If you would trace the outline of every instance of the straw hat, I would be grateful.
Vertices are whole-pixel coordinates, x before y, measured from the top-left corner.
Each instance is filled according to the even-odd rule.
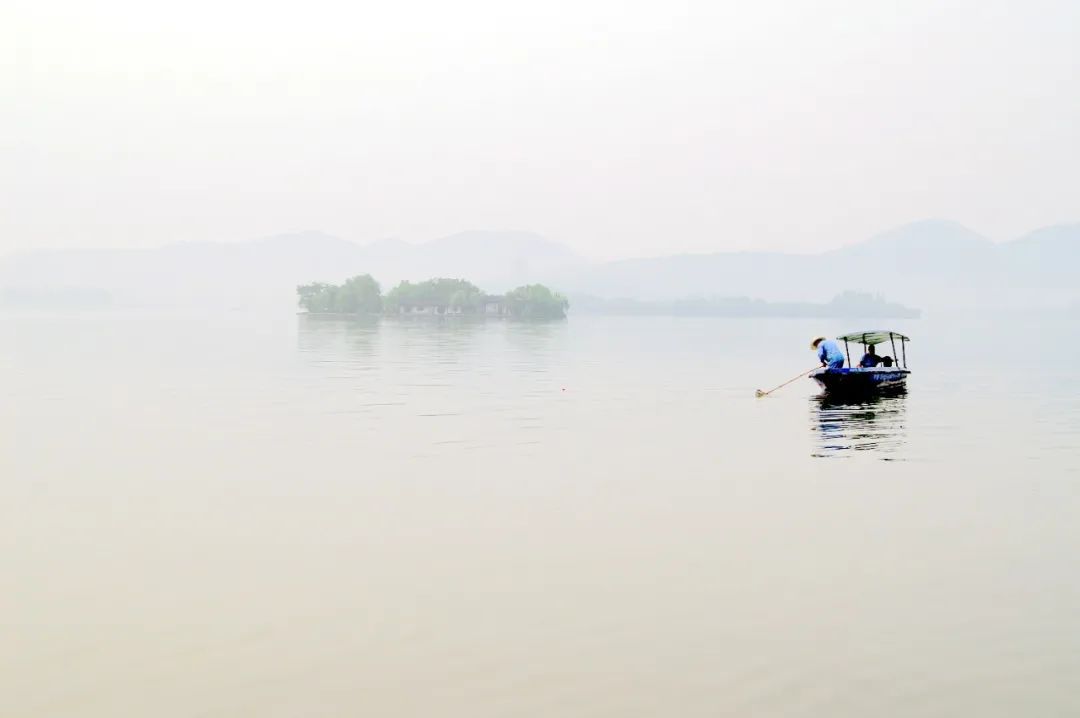
[[[811,346],[812,349],[816,348],[821,342],[826,341],[826,337],[822,336],[819,336],[812,341]]]

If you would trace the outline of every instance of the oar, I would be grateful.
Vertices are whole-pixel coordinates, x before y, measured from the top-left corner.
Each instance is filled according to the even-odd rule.
[[[764,391],[757,389],[755,393],[756,397],[761,398],[770,394],[785,386],[802,378],[812,372],[820,368],[820,366],[816,366],[813,368],[797,375],[791,379],[768,391]]]

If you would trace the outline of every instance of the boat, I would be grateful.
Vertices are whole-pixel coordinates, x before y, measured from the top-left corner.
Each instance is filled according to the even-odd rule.
[[[906,344],[911,338],[894,331],[873,330],[856,332],[836,337],[837,341],[843,341],[847,358],[847,366],[839,369],[823,368],[809,374],[827,393],[834,395],[857,395],[881,392],[904,392],[910,372],[907,367]],[[877,367],[867,368],[858,367],[851,359],[851,344],[861,345],[864,353],[871,347],[886,344],[891,347],[892,354],[883,356],[883,363]]]

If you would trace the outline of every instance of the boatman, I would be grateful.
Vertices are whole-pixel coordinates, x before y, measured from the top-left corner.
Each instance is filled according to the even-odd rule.
[[[824,337],[818,337],[812,343],[812,348],[816,350],[818,358],[821,362],[822,366],[828,369],[839,369],[843,368],[844,362],[844,356],[839,346],[836,341],[827,339]]]

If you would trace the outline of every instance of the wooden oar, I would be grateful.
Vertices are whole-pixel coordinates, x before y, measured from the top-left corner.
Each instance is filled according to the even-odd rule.
[[[785,386],[802,378],[821,367],[816,365],[814,368],[803,372],[797,375],[791,379],[776,387],[767,391],[757,389],[755,393],[757,398],[761,398],[770,394]]]

